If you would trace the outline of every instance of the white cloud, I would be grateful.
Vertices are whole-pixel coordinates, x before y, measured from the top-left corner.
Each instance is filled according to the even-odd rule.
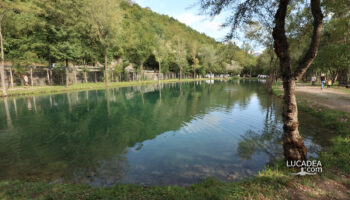
[[[174,17],[177,19],[181,22],[185,24],[202,33],[204,33],[219,40],[223,39],[224,37],[227,33],[227,29],[221,27],[222,24],[224,20],[225,19],[221,16],[217,16],[213,18],[210,18],[206,16],[198,15],[189,12],[185,12],[180,14]]]
[[[190,26],[203,20],[205,18],[202,16],[196,15],[192,13],[183,13],[175,17],[181,22],[184,23],[189,26]]]

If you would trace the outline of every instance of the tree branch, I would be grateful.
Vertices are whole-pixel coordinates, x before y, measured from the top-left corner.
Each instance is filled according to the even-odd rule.
[[[318,51],[319,44],[321,36],[322,26],[323,15],[321,10],[320,1],[321,0],[310,0],[311,2],[311,11],[314,19],[313,26],[313,31],[312,40],[309,48],[307,52],[298,67],[295,71],[294,74],[294,78],[297,80],[301,78],[302,76],[307,70],[311,64],[314,59],[316,58]]]
[[[274,40],[274,44],[275,52],[279,58],[281,63],[281,70],[282,76],[286,77],[290,77],[292,75],[291,71],[290,58],[289,54],[287,38],[285,34],[285,21],[289,0],[280,0],[279,6],[275,16],[275,26],[272,33]],[[285,66],[290,65],[287,67]]]

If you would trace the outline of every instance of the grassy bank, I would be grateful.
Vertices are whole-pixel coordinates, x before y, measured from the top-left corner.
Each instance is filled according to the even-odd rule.
[[[145,81],[140,81],[118,82],[110,82],[107,88],[104,82],[90,83],[82,83],[70,85],[67,89],[65,86],[58,85],[52,86],[43,86],[23,87],[18,87],[12,88],[7,91],[9,97],[14,96],[34,95],[41,94],[47,94],[62,93],[72,91],[77,91],[97,89],[114,88],[124,87],[139,86],[150,84],[156,84],[159,82],[156,80],[149,80]],[[182,82],[191,82],[195,81],[212,80],[210,79],[203,78],[201,79],[182,79]],[[161,80],[161,83],[169,83],[180,82],[179,79],[171,79],[167,80]],[[214,80],[223,79],[225,78],[214,78]],[[4,96],[3,95],[0,91],[0,98]]]
[[[349,187],[348,179],[350,171],[349,165],[350,139],[350,119],[347,113],[331,111],[325,108],[315,106],[309,102],[302,100],[299,103],[299,109],[303,112],[308,112],[317,117],[324,123],[335,131],[333,132],[337,135],[332,141],[332,145],[321,154],[320,159],[323,165],[323,173],[316,176],[308,176],[302,177],[290,175],[296,170],[286,168],[285,161],[276,162],[273,166],[269,166],[260,172],[253,178],[237,182],[224,182],[213,179],[189,186],[184,187],[172,186],[164,186],[148,187],[122,184],[111,187],[98,187],[96,188],[80,184],[63,184],[59,183],[51,184],[43,182],[5,181],[0,181],[0,199],[298,199],[346,199],[347,191],[331,186],[335,183]],[[275,86],[273,91],[277,94],[282,94],[279,86]]]
[[[239,182],[233,182],[225,183],[214,179],[210,179],[206,181],[186,187],[169,186],[146,187],[131,185],[119,185],[111,187],[104,187],[94,188],[84,185],[58,184],[49,184],[42,182],[3,181],[0,184],[0,198],[7,199],[29,199],[33,198],[38,199],[267,199],[280,199],[293,198],[288,193],[289,182],[295,177],[289,175],[291,171],[284,167],[284,161],[261,172],[254,178]],[[300,182],[309,183],[311,181],[309,177],[300,178]]]

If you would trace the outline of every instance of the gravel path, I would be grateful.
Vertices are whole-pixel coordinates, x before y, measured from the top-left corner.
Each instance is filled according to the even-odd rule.
[[[332,88],[324,88],[322,91],[319,87],[315,86],[297,86],[296,89],[296,95],[310,100],[320,105],[329,107],[330,108],[336,110],[345,111],[350,113],[350,94],[348,94],[340,90]]]

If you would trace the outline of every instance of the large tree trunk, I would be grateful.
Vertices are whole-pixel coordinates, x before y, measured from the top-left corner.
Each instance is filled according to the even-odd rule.
[[[107,87],[109,83],[108,76],[108,59],[107,54],[107,50],[106,47],[104,51],[105,63],[105,83]]]
[[[280,69],[283,81],[284,94],[283,103],[283,120],[284,124],[283,129],[284,129],[283,140],[284,155],[286,160],[306,160],[307,156],[307,151],[303,141],[299,133],[298,128],[299,124],[298,119],[298,112],[295,94],[295,81],[301,78],[317,55],[318,48],[321,35],[323,17],[320,6],[320,0],[311,0],[311,9],[314,20],[313,26],[314,28],[310,46],[307,52],[296,70],[293,73],[289,54],[287,38],[285,34],[285,21],[289,0],[279,0],[279,7],[275,16],[275,26],[273,30],[274,45],[275,51],[280,61]]]
[[[4,15],[0,16],[0,35],[1,51],[1,59],[0,72],[1,84],[3,95],[3,96],[7,96],[6,86],[5,82],[5,78],[4,63],[4,55],[3,44],[2,27],[2,20],[3,16]]]
[[[302,138],[299,133],[298,126],[299,126],[298,117],[298,111],[296,99],[295,94],[295,80],[287,77],[283,77],[283,82],[284,94],[282,108],[283,108],[282,113],[284,125],[283,127],[284,131],[283,138],[283,143],[284,155],[287,160],[306,160],[307,150],[305,146]]]
[[[66,59],[66,61],[65,74],[66,80],[65,87],[68,88],[69,86],[69,72],[68,63],[68,59]]]

